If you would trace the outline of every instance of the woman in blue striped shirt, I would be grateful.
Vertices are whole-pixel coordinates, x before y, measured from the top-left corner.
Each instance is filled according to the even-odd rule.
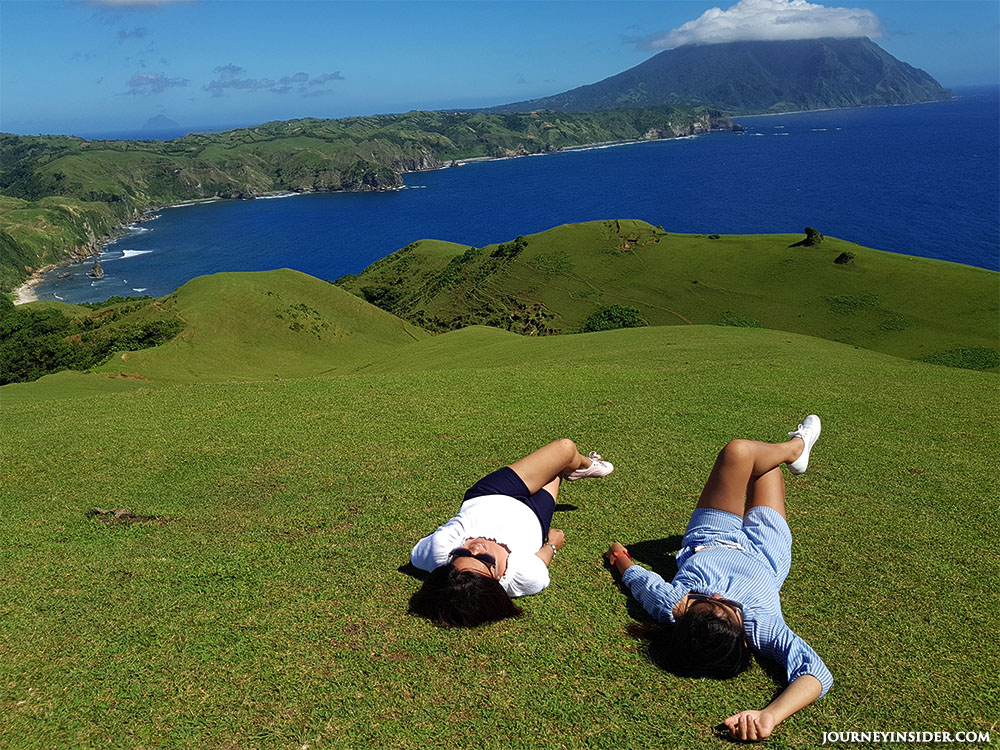
[[[792,537],[786,520],[785,487],[780,465],[784,462],[792,474],[804,473],[821,428],[819,417],[810,414],[782,444],[735,439],[720,452],[686,530],[677,558],[678,572],[670,584],[656,574],[633,564],[627,550],[616,541],[605,555],[635,597],[658,622],[673,626],[662,631],[671,670],[686,676],[730,678],[749,667],[751,650],[786,666],[788,685],[763,711],[743,711],[724,720],[734,739],[765,740],[782,720],[826,694],[834,678],[816,652],[784,623],[778,593],[790,569]]]

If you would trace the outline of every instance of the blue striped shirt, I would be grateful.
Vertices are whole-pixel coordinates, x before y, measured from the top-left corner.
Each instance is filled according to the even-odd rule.
[[[811,675],[820,681],[824,696],[833,682],[833,677],[823,661],[809,645],[786,625],[783,619],[779,596],[780,584],[773,569],[750,551],[718,546],[696,552],[688,546],[678,554],[679,569],[672,583],[668,583],[659,575],[635,565],[628,568],[622,578],[636,599],[659,622],[674,622],[673,607],[690,591],[708,595],[716,593],[743,605],[743,625],[748,643],[758,654],[785,665],[789,684],[802,675]]]

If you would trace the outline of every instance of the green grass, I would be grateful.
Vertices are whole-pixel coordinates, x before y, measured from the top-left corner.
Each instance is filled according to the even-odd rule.
[[[99,368],[104,374],[137,377],[161,381],[269,379],[275,377],[300,377],[333,371],[399,348],[402,344],[426,338],[428,334],[334,286],[301,273],[287,269],[256,274],[224,273],[194,279],[163,300],[163,305],[183,320],[187,327],[179,336],[161,347],[122,354]]]
[[[522,238],[523,247],[512,256],[496,244],[481,249],[430,241],[416,242],[340,283],[346,288],[371,299],[365,290],[394,289],[393,299],[375,302],[396,314],[437,331],[481,322],[523,333],[578,331],[597,308],[616,304],[636,307],[651,325],[712,324],[770,328],[811,335],[908,358],[936,357],[956,349],[980,348],[997,352],[998,273],[936,260],[887,253],[828,237],[817,247],[790,247],[802,238],[798,235],[684,235],[665,232],[642,221],[613,220],[566,225]],[[997,370],[996,362],[986,356],[945,356],[943,362]],[[856,257],[849,265],[834,264],[834,259],[848,248]]]
[[[837,680],[830,694],[780,727],[768,747],[813,748],[826,730],[992,730],[1000,707],[996,626],[998,409],[996,375],[911,361],[793,333],[714,325],[662,326],[539,339],[479,326],[416,341],[407,337],[344,359],[330,346],[334,375],[287,379],[320,366],[326,342],[286,329],[316,351],[293,356],[273,312],[304,303],[332,322],[336,297],[321,300],[313,286],[284,271],[266,279],[224,274],[185,286],[175,300],[199,334],[180,349],[148,352],[146,381],[67,373],[0,389],[0,540],[0,747],[130,746],[265,747],[727,747],[714,730],[726,715],[766,704],[777,688],[759,666],[730,683],[679,679],[654,667],[625,628],[640,615],[613,583],[599,556],[616,539],[630,545],[641,563],[658,567],[683,529],[717,449],[732,436],[778,439],[810,410],[825,418],[808,474],[788,481],[789,520],[795,535],[795,562],[783,592],[784,617],[824,658]],[[456,511],[462,491],[483,473],[561,435],[600,451],[618,467],[609,478],[565,487],[556,524],[568,534],[547,591],[523,601],[528,617],[470,632],[439,630],[404,611],[419,582],[400,570],[413,543]],[[214,383],[209,368],[216,336],[222,373],[243,359],[260,380]],[[93,507],[124,507],[155,521],[113,525],[85,515]],[[355,315],[356,336],[386,337],[374,312]]]

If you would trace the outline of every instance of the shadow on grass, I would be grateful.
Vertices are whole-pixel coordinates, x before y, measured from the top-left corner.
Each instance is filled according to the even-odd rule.
[[[775,700],[787,686],[787,676],[785,668],[777,662],[767,659],[763,659],[754,651],[754,660],[774,684],[774,689],[770,699],[755,707],[758,711]],[[732,743],[744,745],[758,744],[757,742],[741,740],[733,737],[723,722],[715,727],[715,738]]]
[[[578,507],[574,505],[565,503],[557,503],[555,506],[555,512],[563,512],[574,511],[578,509]]]
[[[675,554],[681,547],[682,535],[672,535],[661,539],[636,542],[625,545],[634,561],[646,565],[668,582],[678,571]],[[620,575],[604,560],[605,567],[613,577],[619,589],[626,598],[626,607],[629,617],[644,627],[653,624],[652,619],[639,602],[633,598],[627,586],[623,585]]]
[[[422,582],[427,577],[428,573],[414,566],[410,561],[397,568],[397,571],[414,579]]]

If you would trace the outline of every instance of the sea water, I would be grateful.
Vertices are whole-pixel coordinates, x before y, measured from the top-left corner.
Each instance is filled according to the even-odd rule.
[[[963,90],[955,100],[908,106],[852,109],[737,118],[745,133],[717,132],[698,137],[575,150],[541,156],[473,163],[460,167],[405,175],[406,188],[395,192],[294,195],[268,200],[214,202],[163,209],[156,220],[144,222],[105,247],[100,259],[106,275],[101,281],[86,277],[94,260],[51,272],[36,291],[40,298],[74,302],[103,300],[112,295],[165,295],[195,276],[222,271],[255,271],[290,267],[329,281],[358,271],[416,239],[435,238],[478,247],[568,223],[613,218],[639,218],[678,233],[801,233],[807,224],[826,234],[878,249],[1000,270],[998,212],[1000,203],[998,90]]]

